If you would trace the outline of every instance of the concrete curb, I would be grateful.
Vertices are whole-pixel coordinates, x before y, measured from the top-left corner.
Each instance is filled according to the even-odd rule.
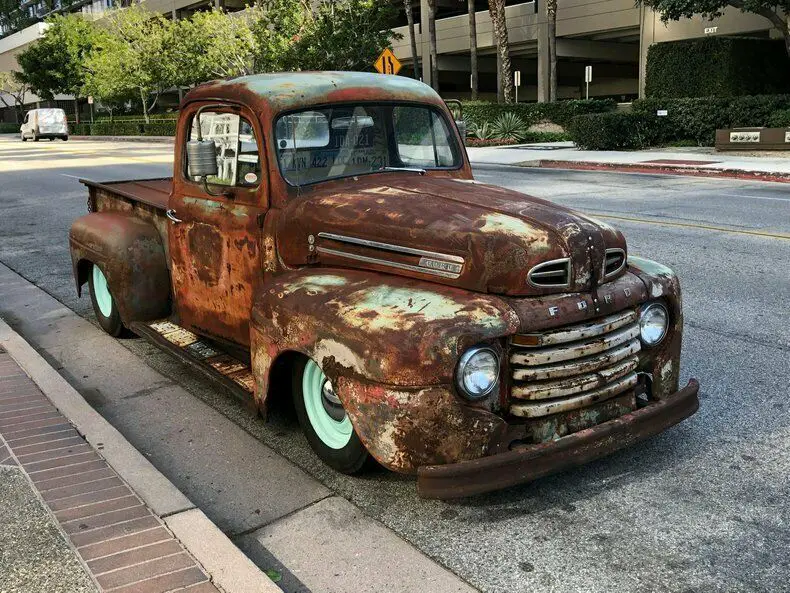
[[[213,582],[228,593],[282,593],[280,589],[243,554],[210,520],[111,425],[89,405],[79,393],[31,346],[0,318],[0,343],[52,403],[77,429],[91,446],[100,451],[105,460],[140,497],[152,511],[162,519],[189,552],[211,576]]]
[[[776,172],[753,171],[738,169],[712,168],[704,168],[692,166],[675,166],[621,163],[610,163],[590,161],[573,161],[543,159],[519,162],[514,165],[529,168],[543,168],[573,170],[622,172],[688,176],[735,179],[784,183],[790,183],[790,173]]]

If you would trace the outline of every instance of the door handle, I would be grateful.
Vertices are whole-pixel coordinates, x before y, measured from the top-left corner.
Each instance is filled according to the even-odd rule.
[[[166,211],[166,215],[168,219],[175,223],[180,223],[183,221],[174,215],[176,211],[173,209],[169,209]]]

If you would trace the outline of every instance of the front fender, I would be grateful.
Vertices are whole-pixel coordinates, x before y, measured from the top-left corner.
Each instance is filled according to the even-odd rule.
[[[628,261],[629,270],[635,274],[645,285],[650,300],[660,299],[667,304],[670,316],[670,323],[667,336],[657,347],[643,349],[640,355],[640,370],[650,374],[652,378],[652,396],[657,399],[663,399],[679,390],[680,362],[683,332],[683,316],[682,299],[679,279],[671,269],[654,261],[639,257],[629,256]]]
[[[99,212],[88,214],[77,219],[72,225],[69,238],[73,269],[78,294],[81,294],[81,287],[87,280],[91,264],[98,265],[105,275],[122,321],[126,326],[135,321],[148,321],[168,316],[170,307],[170,279],[165,252],[160,235],[152,224],[124,214]]]
[[[519,326],[518,316],[498,297],[405,278],[371,272],[321,268],[295,271],[277,277],[256,300],[252,312],[251,352],[258,408],[265,414],[273,363],[285,352],[299,352],[313,359],[333,382],[359,436],[377,460],[395,471],[414,471],[420,465],[482,456],[493,434],[505,424],[482,405],[473,406],[454,393],[454,372],[459,357],[469,346],[515,333]]]

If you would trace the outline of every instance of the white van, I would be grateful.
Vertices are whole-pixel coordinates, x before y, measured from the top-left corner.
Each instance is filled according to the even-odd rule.
[[[20,136],[23,141],[30,139],[37,141],[41,138],[68,140],[68,130],[66,114],[63,109],[53,108],[45,108],[43,109],[35,109],[26,113],[23,123],[20,129]]]

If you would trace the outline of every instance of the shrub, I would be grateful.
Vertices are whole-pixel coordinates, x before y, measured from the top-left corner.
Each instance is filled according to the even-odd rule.
[[[739,37],[708,37],[695,39],[660,43],[651,46],[647,54],[645,92],[647,97],[679,98],[700,97],[727,97],[790,92],[790,62],[782,40],[774,40]]]
[[[165,120],[153,121],[148,124],[143,124],[143,135],[148,136],[175,136],[177,129],[177,120]]]
[[[616,107],[616,101],[608,99],[591,99],[589,100],[570,100],[551,103],[534,103],[500,104],[491,102],[475,101],[463,102],[463,117],[468,124],[475,124],[492,123],[500,116],[505,113],[513,113],[519,116],[526,127],[539,122],[548,120],[565,128],[574,116],[589,113],[597,113],[611,111]]]
[[[492,123],[492,135],[497,138],[511,140],[519,142],[526,136],[528,127],[525,123],[518,115],[513,112],[507,112],[502,114]]]
[[[69,123],[69,132],[71,135],[82,136],[86,136],[91,135],[91,124],[83,123],[78,124],[74,123]]]
[[[614,112],[612,113],[590,114],[577,116],[572,119],[569,128],[571,137],[578,147],[587,150],[617,150],[645,148],[661,142],[663,137],[663,122],[654,115],[626,112]]]
[[[790,109],[785,109],[774,112],[771,116],[768,121],[768,126],[775,128],[785,128],[790,127]]]
[[[760,95],[727,98],[719,97],[687,98],[683,99],[665,99],[651,98],[634,101],[632,108],[633,112],[645,115],[655,115],[658,110],[667,110],[668,115],[662,118],[667,140],[694,140],[700,145],[713,145],[715,137],[715,130],[736,127],[757,127],[770,125],[773,114],[780,110],[790,109],[790,95]]]
[[[19,133],[21,124],[11,123],[0,123],[0,133],[6,134],[9,133]]]

